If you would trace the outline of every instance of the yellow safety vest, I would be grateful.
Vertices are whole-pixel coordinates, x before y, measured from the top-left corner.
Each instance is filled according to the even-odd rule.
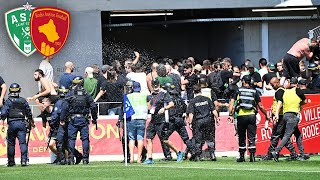
[[[275,97],[274,95],[272,108],[272,112],[275,116],[276,112],[276,109],[278,102]],[[279,115],[283,115],[283,106],[280,110]],[[281,90],[286,90],[284,88],[280,87],[276,90],[275,94],[276,92],[277,94],[278,90],[283,89]]]
[[[296,88],[292,88],[290,89],[286,89],[283,96],[283,113],[290,112],[299,113],[300,111],[300,104],[301,100],[299,96],[296,93]]]

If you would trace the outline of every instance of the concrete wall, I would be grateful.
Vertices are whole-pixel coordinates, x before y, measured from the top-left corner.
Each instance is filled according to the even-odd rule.
[[[57,81],[60,75],[64,70],[64,63],[69,60],[74,62],[77,68],[75,74],[83,75],[85,67],[92,64],[102,64],[102,56],[101,52],[102,47],[101,38],[101,15],[100,11],[92,11],[78,12],[70,11],[71,15],[71,25],[68,39],[64,47],[54,58],[51,63],[54,68],[54,72],[55,80]],[[14,46],[10,40],[6,30],[4,19],[4,13],[14,8],[20,7],[27,2],[23,0],[8,1],[0,0],[0,13],[2,17],[0,20],[0,67],[0,76],[2,76],[8,86],[12,83],[15,82],[19,83],[22,87],[22,96],[26,97],[33,95],[37,92],[37,84],[34,80],[33,75],[34,70],[38,68],[43,56],[37,52],[29,57],[26,57],[19,52]],[[34,6],[57,6],[57,2],[54,0],[47,0],[43,1],[29,0],[29,3]],[[69,10],[63,6],[58,7]]]

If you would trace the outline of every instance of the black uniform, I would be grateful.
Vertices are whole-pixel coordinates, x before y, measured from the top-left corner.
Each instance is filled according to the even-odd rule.
[[[190,140],[186,129],[185,124],[183,117],[182,117],[184,112],[186,112],[186,105],[182,99],[179,95],[178,92],[169,92],[172,99],[175,105],[175,108],[173,108],[169,109],[169,122],[167,130],[163,132],[164,141],[165,140],[167,140],[175,130],[180,136],[183,141],[189,149],[192,149],[192,144]]]
[[[83,163],[85,164],[89,163],[89,151],[90,147],[89,140],[89,121],[87,116],[89,115],[89,109],[92,117],[92,122],[96,124],[97,116],[97,107],[92,98],[81,86],[77,85],[67,96],[69,107],[68,110],[70,114],[70,122],[68,125],[68,131],[69,147],[71,151],[69,158],[70,163],[73,164],[75,155],[75,145],[77,133],[80,131],[80,137],[82,141],[83,151],[83,156],[84,160]]]
[[[161,90],[161,91],[157,93],[153,93],[151,96],[150,103],[152,107],[152,109],[154,109],[154,113],[151,113],[153,110],[150,110],[151,116],[151,121],[150,121],[146,130],[146,138],[149,139],[154,139],[155,135],[157,134],[161,142],[162,147],[164,155],[166,158],[170,158],[171,154],[168,146],[163,143],[164,138],[162,134],[162,130],[164,125],[165,119],[165,113],[159,114],[158,113],[160,109],[164,107],[164,103],[168,103],[172,101],[172,100],[168,92]]]
[[[207,97],[200,95],[199,95],[190,101],[187,110],[187,114],[192,113],[193,115],[192,125],[193,129],[192,131],[193,133],[193,137],[195,141],[195,151],[196,156],[200,156],[202,152],[202,142],[205,141],[207,142],[209,151],[212,154],[214,154],[215,148],[215,123],[212,112],[215,108],[213,102]]]
[[[1,119],[3,120],[7,119],[8,125],[7,136],[7,140],[8,146],[7,148],[8,166],[15,166],[15,159],[14,161],[15,154],[15,148],[16,138],[18,138],[20,147],[21,155],[21,164],[25,167],[27,160],[27,154],[28,148],[26,143],[26,139],[27,127],[30,132],[31,126],[27,125],[26,116],[30,124],[32,120],[32,115],[31,110],[28,103],[24,98],[18,96],[10,96],[5,102],[2,108],[1,113]]]
[[[237,100],[236,112],[238,113],[237,121],[237,125],[239,138],[239,146],[240,158],[243,154],[244,157],[244,153],[246,150],[246,133],[248,136],[249,145],[248,148],[249,152],[253,154],[254,153],[256,152],[256,144],[255,142],[257,126],[256,127],[256,122],[257,104],[261,101],[259,95],[256,90],[255,90],[251,88],[242,87],[237,91],[239,92],[235,93],[234,99]]]

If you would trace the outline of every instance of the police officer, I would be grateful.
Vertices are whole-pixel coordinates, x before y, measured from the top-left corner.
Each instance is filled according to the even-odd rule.
[[[304,151],[302,143],[302,137],[301,133],[298,128],[298,124],[300,120],[299,116],[298,118],[298,113],[299,115],[301,109],[301,105],[308,103],[304,94],[301,89],[296,88],[297,80],[293,78],[290,81],[290,85],[288,89],[286,89],[283,95],[283,120],[285,123],[286,128],[282,139],[280,143],[271,154],[276,162],[279,162],[278,157],[279,157],[279,153],[285,145],[289,142],[292,135],[294,133],[297,139],[297,143],[300,151],[300,155],[302,156],[302,160],[304,160]],[[278,117],[275,117],[276,121]]]
[[[198,161],[202,152],[202,148],[203,142],[207,142],[211,160],[216,161],[215,150],[215,121],[219,122],[218,114],[215,108],[213,102],[209,98],[202,95],[201,92],[201,86],[198,84],[194,86],[194,90],[195,97],[190,100],[187,110],[188,117],[188,121],[190,128],[192,131],[195,142],[195,154],[191,158],[191,160]]]
[[[257,126],[256,125],[256,120],[257,106],[261,111],[265,115],[267,119],[270,119],[260,99],[259,93],[251,87],[250,88],[251,78],[248,74],[242,77],[242,86],[231,100],[229,106],[229,119],[233,119],[235,111],[237,114],[237,124],[239,144],[239,148],[240,158],[237,159],[237,162],[244,162],[245,158],[244,156],[246,149],[246,134],[248,134],[248,138],[249,144],[248,149],[250,153],[250,162],[255,162],[255,157],[256,147],[255,142]],[[233,107],[236,99],[237,106]]]
[[[271,154],[271,152],[275,150],[275,148],[278,144],[279,140],[283,137],[283,133],[285,128],[285,123],[283,120],[283,110],[282,106],[283,96],[285,89],[284,88],[280,86],[280,81],[277,77],[273,77],[270,81],[271,86],[272,86],[275,91],[275,95],[273,98],[272,111],[272,115],[275,119],[273,123],[274,123],[272,130],[272,133],[270,141],[270,147],[269,145],[267,156],[264,157],[263,160],[272,160],[273,158]],[[292,158],[296,158],[296,152],[293,145],[292,144],[290,140],[286,145],[286,148],[290,151],[291,155]],[[269,121],[266,121],[265,128],[266,130],[268,126]]]
[[[67,96],[69,105],[68,110],[70,114],[70,121],[68,125],[68,135],[69,147],[71,151],[69,158],[69,163],[74,164],[75,149],[75,145],[77,134],[80,130],[80,139],[82,140],[83,154],[83,164],[89,164],[89,150],[90,146],[89,141],[89,120],[87,116],[89,115],[89,110],[90,108],[92,119],[92,123],[95,124],[97,123],[97,107],[92,98],[89,94],[87,94],[83,87],[83,78],[80,76],[76,76],[73,80],[73,84],[76,84]]]
[[[53,109],[51,121],[50,122],[50,126],[56,127],[57,131],[56,139],[57,149],[57,162],[55,162],[59,165],[70,164],[67,160],[65,154],[70,152],[68,144],[68,133],[69,115],[67,111],[69,106],[68,102],[65,99],[66,94],[70,91],[66,88],[64,86],[60,86],[58,90],[59,98],[59,99],[55,104]],[[79,164],[83,158],[81,153],[77,150],[75,148],[74,153],[76,160],[75,164]]]
[[[1,119],[4,121],[6,118],[8,123],[7,137],[7,141],[8,145],[7,152],[8,162],[7,166],[10,167],[15,166],[15,158],[14,160],[15,152],[15,146],[16,138],[18,138],[20,147],[21,155],[21,166],[27,166],[27,154],[28,148],[26,144],[26,136],[27,130],[30,131],[32,126],[34,128],[34,123],[29,105],[25,99],[19,96],[19,94],[21,91],[20,85],[16,83],[12,83],[9,88],[9,98],[5,102],[3,107],[1,111]],[[27,117],[27,122],[26,120]]]
[[[148,155],[148,159],[143,163],[146,164],[154,164],[154,162],[152,156],[152,150],[153,146],[152,142],[156,134],[158,135],[160,140],[161,140],[172,149],[177,153],[177,162],[181,162],[183,158],[183,154],[180,150],[179,152],[176,147],[169,141],[167,136],[163,136],[163,135],[167,135],[167,133],[163,134],[162,133],[166,120],[166,111],[174,107],[174,104],[168,92],[167,92],[160,87],[160,82],[156,79],[152,81],[152,84],[154,91],[152,94],[150,101],[148,103],[148,107],[150,111],[151,116],[151,120],[148,125],[146,131],[147,147]]]
[[[186,111],[187,106],[186,105],[182,98],[181,98],[179,93],[174,85],[170,83],[166,83],[164,89],[169,93],[172,100],[176,107],[169,109],[169,122],[167,122],[166,126],[164,126],[163,132],[164,136],[170,137],[173,132],[176,131],[180,136],[183,141],[189,150],[193,153],[193,148],[191,140],[189,138],[185,125],[186,125],[184,119],[184,114]]]

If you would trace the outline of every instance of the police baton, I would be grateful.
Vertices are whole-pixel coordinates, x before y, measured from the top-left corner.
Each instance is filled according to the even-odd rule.
[[[3,119],[2,122],[2,127],[1,131],[4,132],[5,132],[4,121]]]

